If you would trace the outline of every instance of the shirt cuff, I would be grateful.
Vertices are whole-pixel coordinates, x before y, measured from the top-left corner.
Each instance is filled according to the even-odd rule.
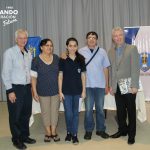
[[[6,94],[10,94],[10,93],[14,92],[14,89],[12,88],[7,90],[6,89]]]
[[[37,78],[38,77],[38,73],[35,71],[31,70],[30,73],[31,76]]]

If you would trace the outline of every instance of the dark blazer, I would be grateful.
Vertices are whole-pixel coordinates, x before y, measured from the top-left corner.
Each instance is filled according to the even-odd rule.
[[[117,63],[116,56],[116,52],[115,48],[111,48],[108,53],[108,55],[111,65],[109,68],[109,86],[112,87],[114,93],[116,92],[118,80],[122,78],[127,78],[131,77],[131,87],[135,88],[139,88],[139,79],[140,71],[139,56],[138,52],[137,47],[132,45],[126,44],[125,43],[125,48],[124,48],[122,57],[119,63]]]

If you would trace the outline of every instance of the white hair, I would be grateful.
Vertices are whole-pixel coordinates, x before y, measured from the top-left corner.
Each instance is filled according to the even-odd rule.
[[[112,30],[112,37],[114,33],[114,32],[118,31],[122,31],[124,34],[124,30],[120,27],[114,27]]]
[[[23,29],[18,29],[17,31],[16,29],[15,35],[15,39],[17,39],[19,33],[25,33],[27,36],[28,38],[28,34],[27,30]]]

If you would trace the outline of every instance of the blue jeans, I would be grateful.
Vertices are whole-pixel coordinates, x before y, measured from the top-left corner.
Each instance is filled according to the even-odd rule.
[[[94,124],[93,111],[94,102],[95,102],[96,116],[96,131],[105,131],[106,127],[105,126],[105,117],[103,109],[104,103],[105,89],[103,88],[86,88],[86,92],[85,107],[85,113],[84,126],[86,131],[91,132],[94,130],[95,122]]]
[[[64,103],[65,115],[67,130],[68,133],[69,131],[72,135],[76,135],[78,131],[79,114],[78,108],[79,106],[79,101],[80,95],[64,95],[65,99],[64,98]]]

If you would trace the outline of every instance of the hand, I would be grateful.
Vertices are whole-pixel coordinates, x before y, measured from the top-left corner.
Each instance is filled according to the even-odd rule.
[[[138,91],[138,89],[136,88],[131,88],[131,92],[132,94],[136,94]]]
[[[59,93],[60,101],[63,101],[64,99],[64,95],[61,91],[61,93]]]
[[[63,51],[61,54],[61,56],[60,56],[62,59],[66,59],[67,57],[67,51]]]
[[[109,92],[111,95],[115,95],[114,94],[112,87],[109,88]]]
[[[107,95],[109,91],[109,87],[107,85],[105,88],[105,94]]]
[[[86,96],[86,92],[82,92],[81,94],[81,98],[84,100]]]
[[[12,92],[8,94],[8,97],[11,102],[11,103],[15,103],[16,101],[16,94],[13,92]]]
[[[36,102],[39,102],[39,97],[37,93],[35,93],[37,92],[33,93],[33,97]]]

